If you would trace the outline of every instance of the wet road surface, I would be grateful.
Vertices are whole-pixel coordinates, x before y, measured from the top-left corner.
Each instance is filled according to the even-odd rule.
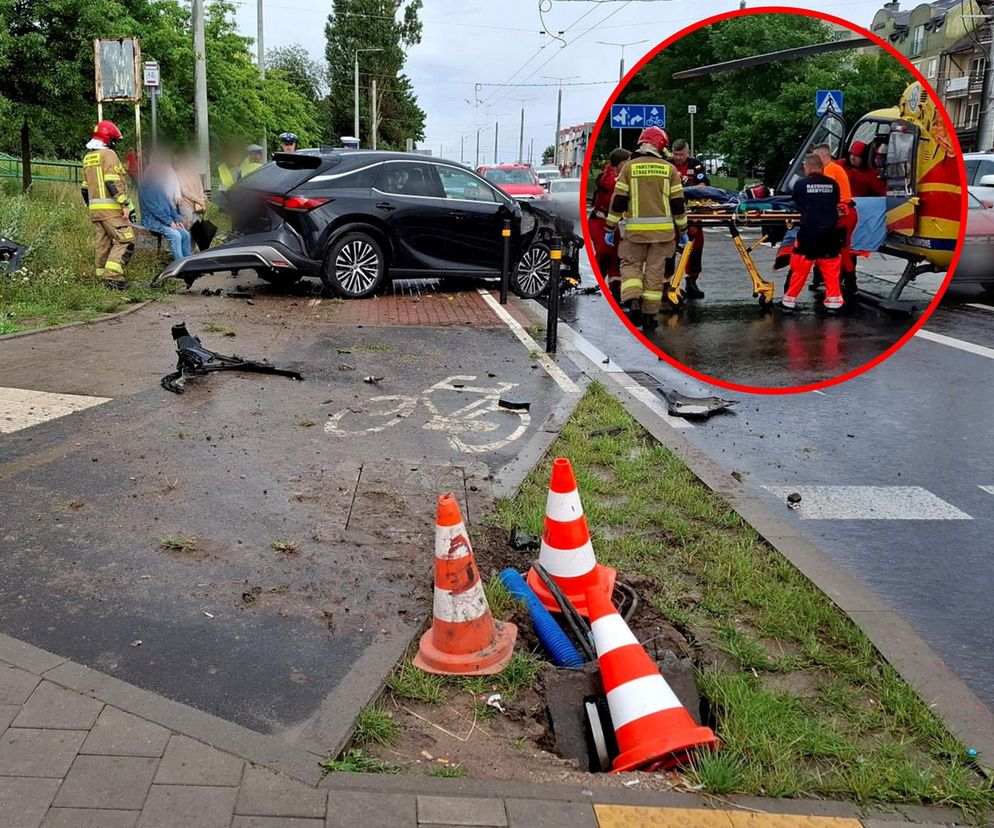
[[[763,312],[752,294],[752,285],[742,261],[725,228],[705,228],[704,271],[698,282],[706,298],[686,303],[680,310],[662,312],[658,329],[649,336],[650,341],[668,355],[701,374],[726,382],[757,387],[786,387],[819,382],[840,375],[871,361],[902,337],[916,317],[892,316],[864,303],[853,303],[837,317],[829,317],[815,307],[814,294],[806,289],[801,296],[797,312],[789,317],[778,310]],[[883,296],[891,289],[888,282],[868,276],[875,273],[892,276],[895,263],[876,256],[861,262],[861,287]],[[751,253],[762,276],[776,284],[776,298],[782,294],[786,270],[772,271],[776,250],[764,244]],[[903,296],[926,308],[930,298],[911,285]],[[759,237],[755,231],[742,232],[747,245]]]
[[[473,299],[491,323],[449,327],[343,324],[341,304],[311,305],[261,292],[252,303],[195,295],[140,310],[117,323],[4,341],[0,385],[107,396],[108,402],[0,437],[0,631],[261,732],[297,737],[330,694],[371,654],[383,653],[370,687],[375,690],[430,610],[435,495],[455,489],[473,528],[489,503],[488,473],[512,459],[558,400],[557,387],[476,294],[423,299],[443,305],[418,311],[438,319],[457,302]],[[164,391],[157,382],[175,363],[168,327],[183,317],[209,348],[259,357],[302,372],[305,382],[257,375],[219,374],[191,381],[182,397]],[[502,392],[530,400],[530,412],[499,410],[495,399]],[[166,538],[196,540],[187,548],[169,548]],[[352,699],[356,713],[369,697]]]
[[[791,395],[728,394],[740,400],[734,415],[724,415],[682,431],[686,436],[724,468],[740,472],[743,482],[902,615],[973,691],[994,710],[994,570],[990,558],[994,531],[994,444],[988,434],[994,402],[994,305],[973,288],[955,289],[955,283],[937,313],[925,324],[925,331],[880,366],[848,382],[821,391]],[[648,372],[664,386],[693,396],[722,392],[671,368],[633,338],[601,296],[578,296],[565,299],[562,318],[625,370]],[[787,510],[784,492],[804,492],[801,510]],[[947,339],[927,339],[931,332]]]

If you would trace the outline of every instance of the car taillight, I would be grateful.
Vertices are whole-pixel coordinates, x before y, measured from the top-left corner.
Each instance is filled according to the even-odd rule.
[[[284,206],[286,209],[308,211],[328,203],[332,199],[326,198],[298,196],[293,196],[284,200]]]
[[[287,198],[275,195],[264,195],[263,200],[276,206],[291,210],[306,211],[312,210],[329,202],[331,198],[325,198],[298,196],[294,196]]]

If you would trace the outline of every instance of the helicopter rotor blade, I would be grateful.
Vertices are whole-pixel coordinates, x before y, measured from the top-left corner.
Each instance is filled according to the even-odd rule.
[[[876,44],[870,38],[860,37],[809,45],[712,64],[678,72],[672,76],[675,81],[701,77],[714,73],[747,68],[775,62],[793,60],[828,52],[857,49]]]

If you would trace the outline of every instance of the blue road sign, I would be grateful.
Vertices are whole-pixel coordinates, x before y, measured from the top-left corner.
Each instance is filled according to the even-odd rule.
[[[820,117],[830,111],[841,115],[843,112],[844,98],[842,90],[816,90],[815,102],[816,114]]]
[[[666,109],[665,105],[623,104],[614,104],[611,108],[610,117],[611,127],[616,129],[625,128],[644,128],[650,126],[665,127],[666,117]]]

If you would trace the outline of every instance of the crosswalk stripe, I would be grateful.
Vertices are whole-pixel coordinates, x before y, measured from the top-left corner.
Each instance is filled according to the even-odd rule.
[[[39,391],[35,390],[6,387],[0,387],[0,433],[10,433],[68,415],[109,401],[109,398]]]
[[[787,502],[788,495],[796,493],[802,497],[795,511],[801,519],[867,520],[973,520],[972,516],[962,511],[926,489],[916,486],[797,486],[770,485],[762,487]]]
[[[935,333],[925,329],[921,329],[916,332],[915,336],[990,359],[994,359],[994,349],[989,348],[972,343],[967,341],[944,335]]]

